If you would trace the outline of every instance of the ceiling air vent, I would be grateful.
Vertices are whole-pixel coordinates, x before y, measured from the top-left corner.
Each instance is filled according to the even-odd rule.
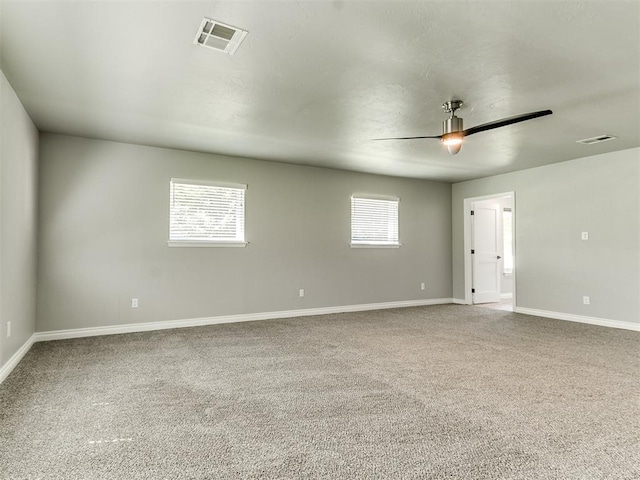
[[[581,143],[583,144],[590,145],[607,141],[616,139],[618,137],[607,135],[601,135],[599,136],[585,139],[577,141],[576,143]]]
[[[233,55],[244,39],[248,32],[240,29],[208,18],[204,18],[201,24],[197,34],[194,40],[194,44]]]

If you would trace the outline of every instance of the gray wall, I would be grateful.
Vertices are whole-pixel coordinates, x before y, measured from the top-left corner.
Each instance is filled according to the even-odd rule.
[[[4,75],[0,71],[0,326],[0,366],[4,365],[34,333],[35,325],[36,285],[36,227],[38,132],[17,97]],[[11,322],[12,330],[11,337],[7,338],[7,322]]]
[[[409,300],[451,297],[451,185],[444,183],[379,176],[116,143],[49,134],[41,134],[38,306],[37,331],[42,331],[224,315]],[[250,244],[245,248],[183,248],[167,247],[170,177],[213,180],[248,184],[246,207],[246,236]],[[350,196],[353,192],[400,196],[400,240],[403,245],[398,249],[350,249]],[[140,308],[130,309],[131,297],[139,298]],[[307,290],[304,298],[297,297],[299,288]],[[421,281],[427,284],[426,292],[419,289]]]
[[[635,148],[482,179],[454,184],[452,189],[453,249],[453,298],[464,299],[463,210],[463,202],[465,198],[515,191],[515,229],[517,306],[562,313],[640,323],[640,149]],[[591,305],[583,305],[581,298],[586,295],[591,297]],[[582,242],[580,234],[587,230],[591,239]]]

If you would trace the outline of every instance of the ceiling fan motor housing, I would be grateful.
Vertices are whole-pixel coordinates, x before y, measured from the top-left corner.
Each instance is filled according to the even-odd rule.
[[[446,134],[454,132],[459,132],[463,130],[463,119],[453,115],[443,122],[443,134]]]

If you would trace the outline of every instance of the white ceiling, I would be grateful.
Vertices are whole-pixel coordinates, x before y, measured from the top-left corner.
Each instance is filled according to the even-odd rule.
[[[469,1],[154,1],[0,1],[0,65],[39,130],[127,142],[399,176],[455,181],[477,178],[617,150],[640,146],[640,1]],[[372,142],[377,137],[441,134],[442,102],[460,98],[466,103],[459,113],[467,127],[526,112],[552,108],[554,115],[470,136],[459,154],[451,157],[437,140]],[[234,57],[193,45],[192,41],[204,16],[250,31]],[[619,139],[591,146],[576,144],[577,140],[602,134],[616,135]]]

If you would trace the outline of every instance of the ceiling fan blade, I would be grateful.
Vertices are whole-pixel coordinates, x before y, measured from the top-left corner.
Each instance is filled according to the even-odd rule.
[[[406,137],[400,137],[382,138],[372,139],[376,141],[383,140],[402,140],[423,139],[441,139],[443,135],[438,135],[436,136],[426,136]]]
[[[514,116],[495,121],[490,122],[473,127],[463,131],[464,136],[466,136],[485,131],[525,121],[544,116],[554,113],[550,110],[543,110]]]

